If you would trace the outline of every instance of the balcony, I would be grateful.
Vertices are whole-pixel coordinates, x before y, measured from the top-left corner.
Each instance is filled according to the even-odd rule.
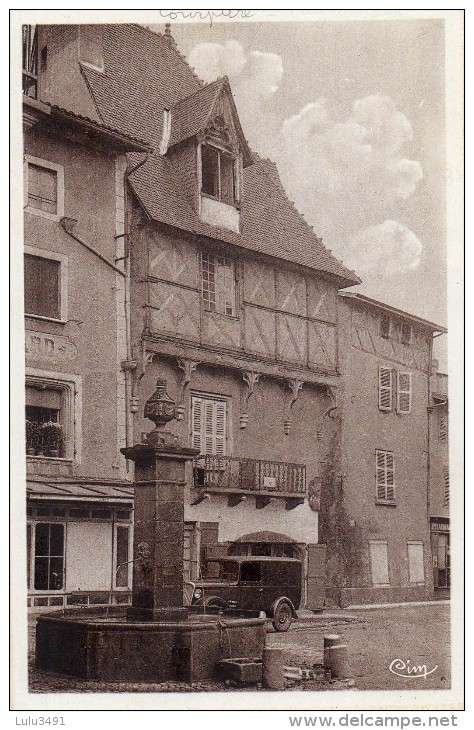
[[[254,497],[256,508],[260,510],[276,498],[285,499],[285,509],[290,510],[303,503],[307,495],[306,488],[306,466],[302,464],[206,455],[195,460],[193,464],[193,473],[194,505],[199,503],[215,494],[228,495],[228,506],[235,506],[249,497]]]

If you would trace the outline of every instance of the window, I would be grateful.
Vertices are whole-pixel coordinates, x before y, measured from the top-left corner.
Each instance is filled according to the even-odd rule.
[[[261,582],[261,564],[257,562],[255,563],[242,563],[241,568],[241,582]]]
[[[370,564],[371,568],[372,584],[375,586],[387,586],[390,584],[388,566],[388,546],[386,540],[370,540],[369,542]]]
[[[381,337],[387,339],[390,337],[391,325],[391,320],[389,315],[385,314],[381,315],[380,322],[380,333]]]
[[[397,374],[397,411],[402,414],[408,414],[411,410],[411,373],[403,372],[398,371]]]
[[[60,219],[64,214],[64,171],[62,166],[48,161],[25,155],[25,170],[24,181],[26,210],[31,213],[56,220]]]
[[[32,369],[28,369],[26,379],[25,400],[26,451],[28,456],[74,459],[79,463],[81,447],[81,416],[80,377]]]
[[[408,322],[400,322],[400,331],[401,341],[403,344],[410,345],[412,338],[412,325]]]
[[[392,385],[392,372],[391,368],[379,366],[379,409],[385,411],[391,411],[392,409],[393,390]]]
[[[202,173],[201,192],[223,202],[231,205],[235,204],[237,200],[235,174],[235,161],[233,156],[227,152],[218,149],[209,145],[202,145],[201,150],[201,161]]]
[[[376,450],[376,501],[386,503],[395,503],[395,498],[394,463],[394,456],[392,452]]]
[[[200,451],[201,455],[213,455],[224,456],[226,452],[227,428],[227,401],[204,397],[196,396],[192,396],[192,446]]]
[[[57,523],[37,523],[35,527],[34,554],[34,590],[62,590],[64,581],[64,525]]]
[[[215,256],[208,253],[202,253],[201,258],[202,296],[205,310],[231,316],[235,316],[236,304],[235,270],[233,260],[229,258],[220,256]]]
[[[27,254],[24,258],[25,306],[25,313],[55,319],[60,319],[60,263],[61,262]]]
[[[424,584],[425,580],[424,569],[423,542],[419,541],[410,541],[407,543],[408,557],[409,583]]]
[[[81,62],[88,64],[98,70],[103,71],[103,52],[102,29],[101,25],[81,25],[79,28],[79,55]]]
[[[383,366],[379,366],[378,377],[378,406],[380,410],[388,412],[393,410],[396,402],[396,409],[399,414],[409,414],[411,411],[412,391],[411,382],[411,373],[394,370],[391,368]]]
[[[449,506],[450,497],[449,480],[449,469],[448,465],[444,465],[443,473],[444,479],[444,504],[445,506]]]

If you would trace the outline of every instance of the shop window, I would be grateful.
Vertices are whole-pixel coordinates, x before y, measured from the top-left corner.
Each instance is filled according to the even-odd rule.
[[[409,579],[410,583],[424,584],[425,580],[424,570],[424,566],[423,543],[420,541],[410,541],[407,543],[408,557]]]
[[[236,295],[235,272],[234,261],[228,257],[218,256],[207,253],[202,253],[201,258],[201,272],[202,298],[205,310],[231,316],[235,316],[236,310]]]
[[[64,170],[62,166],[46,160],[26,155],[25,160],[24,190],[26,210],[31,213],[56,220],[60,219],[64,214]]]
[[[380,503],[395,503],[395,497],[394,456],[392,452],[380,450],[376,450],[376,501]]]
[[[375,586],[388,586],[390,582],[389,580],[388,561],[388,545],[386,540],[371,540],[369,544],[370,560],[372,583]]]
[[[233,156],[226,152],[209,145],[202,145],[201,150],[202,180],[201,189],[202,193],[222,202],[232,205],[236,203],[235,164],[235,160]]]
[[[64,581],[64,525],[57,523],[37,523],[35,527],[34,552],[34,590],[62,590]]]

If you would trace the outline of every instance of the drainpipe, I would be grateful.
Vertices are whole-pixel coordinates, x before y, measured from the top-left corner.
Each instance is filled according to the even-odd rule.
[[[130,407],[132,392],[132,384],[133,372],[136,370],[137,364],[132,358],[131,345],[131,305],[130,282],[131,275],[130,264],[130,240],[131,227],[129,226],[127,183],[131,175],[148,161],[153,151],[146,153],[145,158],[129,169],[125,171],[124,180],[125,220],[125,245],[126,249],[124,259],[124,268],[125,288],[124,305],[126,336],[126,362],[121,364],[125,374],[125,397],[126,407],[125,411],[126,427],[126,447],[133,445],[133,415],[130,411]],[[129,463],[127,459],[127,472],[129,467]]]

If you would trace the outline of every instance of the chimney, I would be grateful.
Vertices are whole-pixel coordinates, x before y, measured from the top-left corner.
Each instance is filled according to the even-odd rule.
[[[171,33],[171,24],[166,22],[165,27],[165,31],[163,37],[163,38],[169,46],[175,48],[176,44],[174,39]]]

